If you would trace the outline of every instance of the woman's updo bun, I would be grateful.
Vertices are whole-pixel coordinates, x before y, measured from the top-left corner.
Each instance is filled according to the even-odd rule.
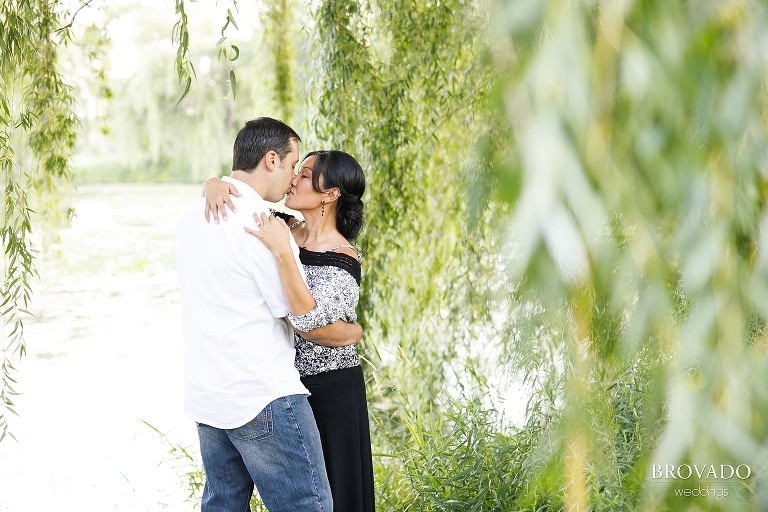
[[[317,159],[312,170],[312,182],[314,190],[321,192],[333,188],[339,188],[340,196],[336,202],[336,228],[347,240],[354,240],[360,232],[364,222],[364,205],[362,199],[365,189],[365,178],[363,170],[354,157],[342,151],[333,150],[310,152],[305,158],[316,155]],[[322,176],[322,189],[319,181]]]

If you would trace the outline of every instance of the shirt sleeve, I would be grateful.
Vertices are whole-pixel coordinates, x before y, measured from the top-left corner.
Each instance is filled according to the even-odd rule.
[[[355,311],[359,298],[359,287],[354,278],[346,271],[332,266],[322,267],[322,274],[317,276],[317,280],[312,288],[312,293],[315,300],[315,307],[306,314],[299,316],[288,313],[288,319],[295,328],[303,332],[307,332],[313,329],[329,325],[338,320],[353,322],[357,319]]]
[[[276,260],[273,254],[262,242],[251,235],[243,232],[244,243],[249,245],[249,253],[251,260],[251,272],[272,314],[276,318],[286,317],[289,311]],[[300,275],[306,284],[306,278],[304,268],[300,261],[298,248],[291,235],[291,247]]]

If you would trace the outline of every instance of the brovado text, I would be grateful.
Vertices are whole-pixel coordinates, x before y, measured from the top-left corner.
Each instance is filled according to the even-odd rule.
[[[653,464],[652,467],[652,479],[675,480],[687,480],[695,476],[697,478],[701,480],[729,480],[735,477],[741,480],[747,480],[751,475],[751,469],[749,465],[742,464],[735,467],[729,464],[714,465],[710,464],[698,465],[700,464],[662,465]]]

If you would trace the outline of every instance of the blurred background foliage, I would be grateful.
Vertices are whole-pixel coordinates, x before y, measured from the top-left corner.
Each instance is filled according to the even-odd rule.
[[[287,0],[249,6],[238,23],[235,2],[204,3],[182,2],[186,19],[186,69],[192,69],[193,85],[181,100],[183,89],[176,75],[168,73],[177,66],[178,43],[169,36],[179,17],[169,6],[145,1],[121,2],[103,7],[103,15],[94,23],[76,33],[93,31],[108,39],[95,45],[99,66],[110,69],[109,77],[101,90],[91,89],[78,106],[85,125],[84,136],[79,139],[74,161],[80,182],[124,181],[141,182],[192,182],[228,172],[231,162],[231,143],[245,119],[266,112],[298,126],[303,118],[296,110],[303,97],[294,72],[307,57],[294,48],[300,33],[300,20]],[[92,68],[73,46],[68,62],[76,69]],[[236,88],[232,87],[232,76],[236,78]]]
[[[687,2],[568,0],[320,0],[310,3],[288,0],[244,6],[235,2],[176,2],[176,10],[139,0],[98,6],[99,15],[52,36],[74,11],[44,11],[46,3],[5,1],[2,8],[3,96],[10,106],[3,117],[5,288],[14,282],[13,254],[23,255],[20,191],[46,188],[23,184],[35,175],[66,182],[70,161],[79,181],[196,181],[228,172],[232,140],[244,120],[260,115],[278,116],[299,129],[306,149],[337,148],[355,154],[367,172],[366,225],[358,240],[365,253],[360,315],[366,333],[360,349],[365,361],[374,442],[377,494],[381,510],[767,510],[765,470],[768,391],[765,324],[768,314],[766,179],[768,172],[768,8],[759,0],[694,0]],[[653,477],[653,465],[749,465],[749,479],[665,481]],[[38,147],[24,121],[26,96],[39,88],[36,72],[62,82],[45,105],[29,104],[35,119],[60,111]],[[36,33],[14,40],[17,19],[35,20]],[[715,486],[728,495],[679,497],[681,491]],[[171,39],[171,29],[184,12],[188,38]],[[191,70],[192,86],[184,99],[177,67]],[[39,156],[58,147],[57,167],[47,168]],[[31,48],[49,48],[52,61],[36,61]],[[15,323],[22,305],[5,313],[7,326]],[[15,340],[4,335],[6,366]],[[72,109],[81,125],[75,145]],[[525,414],[513,419],[517,403],[525,403]],[[511,389],[522,395],[505,407]]]

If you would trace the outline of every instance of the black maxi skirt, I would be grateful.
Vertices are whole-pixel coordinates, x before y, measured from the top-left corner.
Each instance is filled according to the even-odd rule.
[[[360,365],[353,367],[330,371],[300,378],[311,394],[308,399],[313,411],[319,431],[334,504],[334,512],[371,512],[375,511],[372,455],[364,376]]]

